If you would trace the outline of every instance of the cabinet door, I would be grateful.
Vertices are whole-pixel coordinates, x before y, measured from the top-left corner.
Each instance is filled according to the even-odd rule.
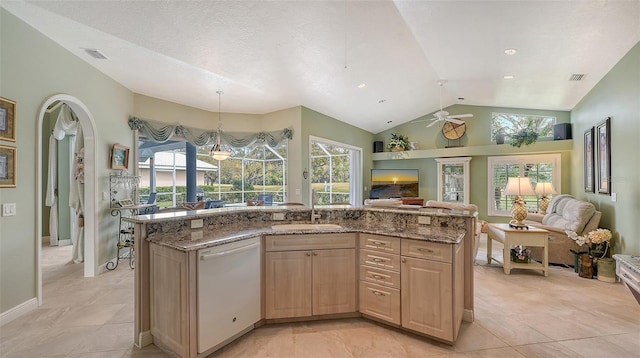
[[[266,319],[311,316],[312,312],[311,305],[312,281],[312,251],[286,251],[284,252],[267,252],[265,255],[265,315]]]
[[[401,267],[401,292],[402,314],[402,326],[407,328],[449,341],[453,341],[453,323],[452,268],[451,264],[427,260],[403,257]]]
[[[355,249],[336,249],[332,250],[313,250],[313,314],[318,315],[339,313],[356,312],[356,256]]]

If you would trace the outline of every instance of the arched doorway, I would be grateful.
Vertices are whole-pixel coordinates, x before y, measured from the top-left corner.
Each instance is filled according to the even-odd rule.
[[[84,232],[85,236],[84,257],[84,277],[95,277],[97,270],[98,248],[99,234],[97,222],[97,169],[96,164],[97,158],[96,128],[94,119],[86,106],[79,100],[72,96],[64,94],[57,94],[49,97],[44,101],[38,115],[36,150],[37,159],[36,172],[37,183],[36,188],[36,223],[37,243],[36,247],[37,253],[37,290],[38,304],[42,305],[42,261],[41,257],[42,235],[42,200],[43,196],[42,187],[43,172],[42,167],[43,157],[42,153],[43,123],[47,109],[55,102],[59,101],[68,105],[77,116],[84,135],[85,157],[84,166],[85,176],[84,207]]]

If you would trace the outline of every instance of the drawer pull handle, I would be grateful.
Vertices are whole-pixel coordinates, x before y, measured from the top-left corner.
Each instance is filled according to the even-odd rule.
[[[386,262],[386,260],[385,259],[377,258],[372,258],[371,261],[381,263]]]
[[[381,296],[385,296],[387,295],[379,291],[373,290],[372,289],[372,293],[375,295]]]
[[[430,253],[434,253],[434,250],[426,248],[417,248],[418,251]]]
[[[639,281],[634,277],[627,274],[628,273],[623,273],[623,277],[631,281],[637,285]]]
[[[377,274],[372,274],[372,277],[376,279],[383,280],[387,278],[387,277]]]
[[[376,246],[386,246],[386,243],[384,242],[376,241],[372,241],[372,244]]]

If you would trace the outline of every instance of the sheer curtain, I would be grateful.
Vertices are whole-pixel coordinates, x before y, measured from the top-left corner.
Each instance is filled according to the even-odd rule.
[[[49,226],[50,230],[51,244],[53,246],[58,244],[58,217],[57,213],[58,209],[57,205],[58,201],[56,190],[57,184],[57,141],[64,139],[67,136],[73,136],[71,141],[71,150],[74,154],[74,176],[75,180],[70,184],[70,205],[74,210],[74,215],[71,224],[72,228],[73,258],[74,262],[82,262],[84,258],[83,255],[84,238],[83,225],[83,196],[84,190],[83,155],[84,151],[82,147],[83,140],[81,128],[70,109],[66,104],[62,104],[49,140],[49,147],[48,170],[47,187],[44,204],[51,207],[51,212]]]

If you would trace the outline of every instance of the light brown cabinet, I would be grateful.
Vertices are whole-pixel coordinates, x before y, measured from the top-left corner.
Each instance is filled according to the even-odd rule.
[[[265,269],[265,290],[264,294],[265,306],[265,318],[270,319],[301,317],[352,312],[356,312],[356,273],[355,234],[320,234],[318,235],[279,235],[266,237]],[[334,245],[326,245],[330,241]]]
[[[400,294],[400,246],[401,242],[400,238],[362,233],[360,237],[359,265],[359,307],[361,314],[397,325],[401,325]]]
[[[461,322],[464,308],[463,275],[463,244],[452,245],[413,240],[403,239],[402,244],[401,273],[401,290],[402,326],[408,329],[452,342],[456,339]]]
[[[403,239],[381,235],[367,234],[360,234],[359,267],[359,309],[362,314],[370,318],[388,322],[410,330],[451,342],[456,338],[460,325],[464,308],[464,281],[463,244],[438,243],[420,240]]]

